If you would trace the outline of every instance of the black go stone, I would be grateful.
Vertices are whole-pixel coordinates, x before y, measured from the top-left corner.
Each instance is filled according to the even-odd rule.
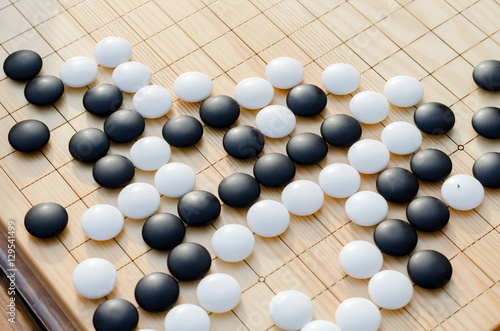
[[[480,135],[486,138],[493,139],[500,139],[500,108],[494,107],[484,107],[476,112],[472,118],[472,125],[475,131]]]
[[[452,172],[452,162],[449,156],[440,150],[434,149],[423,149],[415,154],[411,159],[410,163],[410,167],[413,173],[421,180],[432,182],[440,181],[446,178]]]
[[[179,297],[179,286],[176,280],[171,276],[165,273],[159,272],[156,272],[143,276],[136,285],[134,293],[136,301],[141,308],[149,312],[162,312],[172,307]]]
[[[31,50],[18,50],[8,56],[5,60],[3,65],[3,69],[6,75],[10,78],[14,80],[20,81],[24,81],[32,79],[41,71],[43,63],[42,59],[39,54]]]
[[[211,256],[207,249],[201,245],[196,243],[189,242],[187,243],[183,243],[175,247],[169,254],[167,258],[167,265],[169,270],[174,277],[181,281],[194,281],[203,278],[208,272],[211,266]]]
[[[180,217],[186,224],[193,226],[205,226],[211,224],[217,219],[221,212],[221,207],[220,202],[216,196],[209,192],[201,190],[196,190],[187,193],[180,199],[177,206],[177,210]]]
[[[322,161],[326,156],[328,152],[328,146],[322,137],[316,134],[308,132],[304,132],[291,137],[286,146],[286,151],[289,157],[296,163],[302,165],[313,165]]]
[[[259,198],[261,191],[259,183],[255,178],[247,174],[241,173],[236,173],[222,179],[218,187],[218,194],[223,203],[231,207],[242,208],[251,206]]]
[[[240,159],[248,159],[256,156],[263,150],[265,142],[263,134],[257,129],[253,127],[245,125],[241,125],[232,128],[226,132],[223,138],[223,146],[227,153],[233,157]]]
[[[317,115],[321,113],[327,104],[327,98],[326,93],[322,89],[315,85],[309,84],[302,84],[298,85],[290,90],[287,96],[286,101],[288,107],[295,115],[299,116],[308,117]]]
[[[388,201],[393,202],[400,203],[409,201],[414,198],[418,191],[419,187],[419,183],[417,177],[411,172],[403,168],[395,167],[383,171],[383,172],[378,175],[376,182],[377,191]]]
[[[161,250],[170,250],[172,249],[181,243],[185,236],[186,230],[184,225],[180,218],[170,213],[159,213],[148,218],[143,225],[142,230],[142,237],[146,244],[154,249]]]
[[[473,173],[474,177],[480,181],[482,185],[489,188],[496,189],[500,188],[500,153],[496,152],[490,152],[484,154],[478,158],[475,162],[473,166]]]
[[[136,329],[139,319],[139,315],[137,310],[133,304],[126,300],[118,298],[110,299],[100,304],[95,311],[93,317],[93,325],[97,331],[114,331],[118,330],[123,331],[132,331]]]
[[[172,146],[181,148],[194,146],[203,136],[203,127],[201,123],[195,118],[191,116],[187,115],[179,115],[181,116],[176,116],[168,120],[164,125],[162,131],[163,138]]]
[[[344,114],[336,114],[329,117],[324,120],[321,126],[321,134],[326,141],[333,146],[342,147],[348,147],[355,143],[355,142],[359,140],[362,134],[362,129],[360,123],[356,119],[351,116]]]
[[[48,142],[50,137],[50,132],[47,126],[43,122],[32,119],[27,120],[15,124],[9,131],[8,136],[8,141],[13,148],[21,152],[33,152],[41,150]]]
[[[455,117],[453,111],[447,106],[441,103],[435,102],[427,102],[429,103],[424,103],[419,106],[414,113],[414,121],[417,127],[423,132],[432,135],[441,135],[446,133],[452,129],[455,123]]]
[[[104,123],[104,131],[109,138],[111,140],[118,143],[128,143],[138,138],[143,132],[145,128],[145,122],[142,116],[137,111],[125,109],[126,110],[119,110],[108,116]]]
[[[120,89],[114,85],[108,84],[100,84],[91,88],[84,94],[83,101],[84,108],[91,113],[98,116],[108,116],[114,112],[119,109],[123,102],[123,95]]]
[[[452,266],[449,260],[442,254],[433,250],[421,250],[412,255],[408,261],[407,268],[408,274],[411,280],[418,286],[427,289],[435,289],[440,288],[447,284],[452,275]]]
[[[474,68],[473,73],[473,78],[476,84],[481,88],[488,91],[500,91],[500,61],[496,60],[487,60],[480,63]]]
[[[27,100],[31,103],[38,106],[43,106],[50,105],[54,103],[60,99],[64,92],[64,85],[60,79],[54,76],[46,75],[36,77],[29,81],[25,87],[24,94]]]
[[[46,203],[41,203],[34,206],[26,213],[24,220],[24,224],[27,231],[32,235],[38,238],[48,238],[55,237],[63,231],[67,225],[68,221],[68,215],[65,209],[59,204],[51,202],[44,202]]]
[[[239,105],[236,100],[229,96],[225,95],[215,95],[217,96],[212,96],[205,100],[201,105],[199,111],[202,121],[206,124],[211,127],[217,128],[221,128],[228,127],[233,124],[238,120],[240,113],[240,109]]]
[[[402,256],[410,254],[413,251],[417,244],[418,238],[417,234],[414,228],[408,223],[398,219],[388,219],[378,224],[374,231],[374,240],[376,245],[383,253],[394,256]]]
[[[102,131],[96,128],[89,128],[78,131],[70,138],[69,147],[70,154],[77,160],[83,162],[94,162],[106,155],[110,147],[110,142],[106,134]]]
[[[284,187],[293,180],[296,172],[296,168],[294,163],[288,156],[277,153],[271,153],[269,154],[265,154],[256,161],[253,168],[253,172],[256,180],[261,184],[268,187]]]
[[[110,154],[112,155],[107,155],[101,158],[94,164],[92,172],[94,180],[103,187],[111,189],[121,188],[127,185],[133,178],[135,174],[135,169],[133,164],[126,156]]]
[[[418,230],[426,232],[432,232],[440,230],[446,226],[450,218],[450,213],[447,205],[442,201],[434,197],[428,196],[422,196],[424,197],[419,197],[411,201],[406,208],[406,216],[411,225],[415,227]]]

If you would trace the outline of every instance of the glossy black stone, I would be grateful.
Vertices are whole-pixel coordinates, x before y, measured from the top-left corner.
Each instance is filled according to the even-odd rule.
[[[5,60],[3,64],[3,69],[6,75],[10,78],[14,80],[20,81],[24,81],[29,80],[33,78],[41,71],[43,63],[42,59],[39,54],[31,50],[18,50],[9,55]]]
[[[168,120],[164,125],[162,131],[163,138],[172,146],[181,148],[194,146],[203,136],[203,127],[201,123],[195,118],[191,116],[187,115],[179,115],[181,116],[176,116]]]
[[[205,100],[201,105],[199,111],[202,121],[206,124],[211,127],[217,128],[221,128],[228,127],[233,124],[238,120],[240,113],[240,109],[239,105],[236,100],[229,96],[225,95],[215,95],[217,96],[212,96]]]
[[[411,159],[410,163],[410,167],[413,173],[421,180],[433,182],[440,181],[446,178],[452,172],[452,162],[449,156],[440,150],[434,149],[423,149],[415,154]]]
[[[455,121],[455,117],[452,110],[444,104],[436,102],[428,102],[420,105],[414,113],[414,121],[416,125],[422,132],[433,135],[441,135],[446,133],[453,128]]]
[[[117,155],[111,154],[112,155],[107,155],[101,158],[94,164],[92,172],[94,180],[100,185],[106,188],[112,189],[121,188],[127,185],[133,178],[135,174],[135,169],[133,163],[127,158],[121,155]]]
[[[271,153],[269,154],[265,154],[256,161],[253,168],[253,173],[257,181],[261,184],[268,187],[284,187],[293,180],[296,172],[296,168],[294,163],[288,156],[277,153]]]
[[[418,230],[426,232],[432,232],[440,230],[445,227],[449,220],[450,214],[448,207],[444,202],[434,197],[428,196],[422,196],[424,197],[419,197],[411,201],[406,208],[406,216],[411,225],[415,227]]]
[[[17,122],[9,131],[8,136],[8,140],[11,146],[15,149],[22,152],[32,152],[41,150],[48,142],[50,137],[50,132],[47,126],[43,122],[32,119]]]
[[[344,114],[336,114],[329,117],[324,120],[321,126],[321,134],[326,141],[333,146],[344,147],[348,147],[355,143],[355,142],[359,140],[362,134],[362,129],[360,123],[356,119],[351,116]]]
[[[41,203],[34,206],[26,213],[24,220],[24,224],[27,231],[32,235],[39,238],[48,238],[55,237],[63,231],[67,225],[68,221],[68,215],[65,209],[59,204],[51,202],[44,202],[46,203]]]
[[[72,156],[77,160],[83,162],[94,162],[106,155],[110,147],[110,142],[106,134],[102,131],[96,128],[88,128],[76,132],[69,141],[69,150]]]
[[[473,73],[473,78],[476,84],[481,88],[488,91],[500,91],[500,61],[496,60],[487,60],[480,63],[474,68]]]
[[[170,213],[159,213],[148,218],[143,225],[142,230],[142,237],[146,244],[154,249],[161,250],[170,250],[172,249],[181,243],[185,236],[186,230],[184,225],[180,218]]]
[[[159,272],[156,272],[143,276],[136,285],[134,293],[135,299],[141,308],[150,312],[162,312],[172,307],[179,297],[179,286],[176,280],[171,276],[165,273]]]
[[[452,266],[448,259],[442,254],[433,250],[423,250],[417,252],[411,256],[408,262],[407,267],[408,274],[410,278],[417,286],[428,289],[435,289],[440,288],[447,284],[452,276]]]
[[[175,247],[169,254],[167,258],[167,265],[169,270],[174,277],[181,281],[194,281],[203,278],[208,272],[211,266],[211,256],[207,249],[201,245],[196,243],[189,242],[187,243],[183,243]]]
[[[31,103],[38,106],[42,106],[49,105],[54,103],[60,99],[64,92],[64,85],[60,79],[54,76],[45,75],[36,77],[29,81],[25,87],[24,94],[27,100]]]
[[[302,116],[306,117],[313,116],[320,114],[327,105],[327,98],[326,93],[322,89],[315,85],[309,84],[302,84],[298,85],[290,90],[287,96],[286,101],[288,107],[294,114],[298,116]]]
[[[419,187],[419,183],[417,177],[411,172],[403,168],[395,167],[384,170],[384,171],[378,175],[376,182],[377,191],[388,201],[398,203],[407,202],[414,198],[418,191]]]
[[[475,131],[480,135],[486,138],[493,139],[500,139],[500,108],[494,107],[484,107],[476,112],[472,118],[472,125]]]
[[[86,110],[95,115],[100,116],[108,116],[114,112],[119,109],[122,104],[123,100],[123,95],[121,91],[118,87],[110,84],[99,84],[89,89],[84,95],[83,100],[83,104]]]
[[[296,163],[302,165],[313,165],[322,161],[326,156],[328,152],[328,146],[322,137],[316,134],[308,132],[304,132],[291,137],[286,146],[286,151],[289,157]]]
[[[374,240],[376,245],[383,253],[394,256],[402,256],[410,254],[413,251],[417,244],[418,238],[417,234],[413,227],[408,223],[398,219],[388,219],[378,224],[374,231]]]
[[[139,319],[139,315],[137,310],[133,304],[126,300],[118,298],[110,299],[100,304],[95,311],[93,317],[93,324],[96,331],[114,331],[118,330],[123,331],[132,331],[136,329]]]
[[[205,226],[211,224],[217,219],[221,212],[221,207],[220,202],[216,196],[209,192],[201,190],[196,190],[187,193],[180,199],[177,206],[177,210],[180,217],[186,224],[194,226]]]
[[[126,110],[119,110],[108,116],[104,123],[104,131],[109,138],[111,140],[118,143],[125,143],[130,142],[138,138],[143,132],[145,128],[145,122],[142,116],[137,111],[125,109]]]
[[[218,194],[223,203],[231,207],[240,208],[248,207],[258,200],[261,191],[259,183],[255,178],[247,174],[241,173],[236,173],[224,178],[220,183],[218,187]]]
[[[473,171],[474,177],[480,181],[482,185],[489,188],[496,189],[500,188],[500,153],[496,152],[490,152],[484,154],[478,158],[475,162],[473,166]]]
[[[245,125],[241,125],[232,128],[226,132],[223,138],[223,146],[227,153],[233,157],[241,159],[248,159],[256,156],[263,150],[265,142],[263,134],[257,129],[253,127]]]

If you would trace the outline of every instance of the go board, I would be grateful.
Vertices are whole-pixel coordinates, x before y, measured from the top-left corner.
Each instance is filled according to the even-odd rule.
[[[122,36],[133,44],[132,60],[145,63],[153,72],[152,84],[162,85],[171,91],[174,79],[185,71],[201,71],[213,78],[214,94],[232,95],[235,84],[246,77],[263,77],[266,64],[276,57],[285,56],[296,58],[305,68],[304,82],[321,86],[321,73],[330,64],[344,62],[354,65],[361,73],[361,86],[350,96],[329,95],[326,110],[311,118],[299,118],[293,135],[302,132],[318,133],[323,120],[330,115],[349,112],[349,101],[356,92],[368,90],[382,92],[385,81],[396,75],[410,75],[420,80],[425,89],[424,101],[436,101],[450,106],[456,117],[455,127],[444,136],[424,135],[422,148],[439,148],[453,160],[452,174],[472,174],[473,161],[487,151],[500,152],[500,143],[477,136],[471,125],[473,113],[486,105],[500,107],[500,94],[478,90],[471,77],[473,67],[483,60],[497,59],[500,52],[500,4],[494,0],[350,0],[84,0],[0,0],[0,60],[18,49],[34,49],[44,58],[42,74],[55,75],[63,62],[74,56],[92,56],[93,48],[98,41],[108,36]],[[113,240],[102,242],[90,240],[81,231],[80,218],[87,208],[100,203],[116,204],[118,191],[100,188],[91,177],[92,166],[73,160],[68,151],[69,138],[77,131],[89,127],[102,128],[103,120],[84,111],[82,97],[88,88],[67,88],[63,98],[52,106],[38,107],[28,104],[23,95],[24,84],[12,81],[0,72],[0,216],[4,235],[9,221],[15,222],[17,254],[24,259],[34,275],[29,283],[40,282],[58,306],[45,297],[39,299],[53,320],[58,309],[62,313],[60,330],[92,330],[92,313],[103,300],[89,300],[78,296],[71,283],[71,273],[78,263],[90,257],[101,257],[111,261],[118,271],[118,285],[107,298],[124,298],[136,304],[133,295],[134,286],[141,277],[155,271],[167,272],[165,252],[151,250],[141,239],[142,220],[127,219],[123,232]],[[353,240],[372,241],[373,228],[361,227],[349,221],[344,210],[345,199],[326,198],[320,212],[308,217],[293,216],[288,231],[276,238],[256,237],[255,251],[244,262],[228,263],[214,257],[209,241],[217,228],[233,223],[246,225],[246,210],[223,206],[220,218],[212,225],[200,228],[188,227],[185,241],[199,242],[209,249],[214,259],[210,272],[226,272],[238,280],[243,290],[240,304],[231,312],[211,315],[212,330],[277,330],[268,314],[268,303],[277,292],[290,289],[300,290],[312,299],[315,310],[314,318],[334,321],[335,311],[341,301],[356,296],[368,298],[367,281],[347,277],[340,267],[337,256],[342,246]],[[454,271],[451,281],[442,289],[430,290],[414,287],[414,298],[405,308],[393,311],[383,309],[381,330],[494,330],[500,325],[499,192],[488,188],[481,207],[466,212],[451,210],[451,220],[443,230],[433,233],[420,232],[416,250],[435,249],[451,260]],[[225,131],[206,127],[204,137],[193,149],[173,149],[172,160],[190,164],[197,173],[196,187],[217,194],[217,186],[223,178],[235,172],[252,173],[253,160],[241,161],[228,156],[221,145]],[[28,235],[23,226],[24,215],[32,205],[52,200],[64,206],[69,214],[68,228],[55,239],[41,240]],[[14,151],[7,142],[7,132],[15,123],[28,118],[40,119],[51,129],[51,142],[40,152],[25,154]],[[145,136],[161,136],[161,129],[166,119],[183,113],[199,118],[199,104],[176,100],[167,117],[146,120]],[[347,161],[347,149],[330,147],[328,155],[319,165],[297,167],[296,179],[317,180],[319,172],[328,164]],[[414,108],[391,107],[390,114],[381,124],[363,125],[362,138],[379,139],[385,125],[398,120],[412,122]],[[139,328],[163,329],[164,313],[148,313],[140,309]],[[182,282],[179,303],[196,303],[196,283]],[[406,273],[407,257],[384,256],[384,269],[394,269]],[[263,153],[285,152],[287,138],[267,139]],[[428,195],[440,197],[441,183],[421,182],[418,196]],[[255,125],[256,110],[243,109],[237,124]],[[390,203],[388,217],[405,219],[405,205]],[[397,166],[409,169],[410,156],[391,155],[390,167]],[[160,211],[176,213],[177,199],[162,197]],[[375,190],[376,175],[362,175],[361,190]],[[111,82],[111,70],[99,66],[98,78],[92,85]],[[134,182],[153,183],[153,173],[137,170]],[[261,199],[280,200],[280,190],[263,188]],[[112,144],[110,152],[128,156],[131,144]],[[285,105],[286,91],[276,90],[273,104]],[[123,108],[132,108],[132,95],[126,94]]]

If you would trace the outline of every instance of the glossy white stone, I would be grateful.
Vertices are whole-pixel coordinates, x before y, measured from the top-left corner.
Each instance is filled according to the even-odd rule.
[[[387,100],[382,94],[376,92],[370,91],[363,91],[356,94],[351,100],[349,104],[349,108],[351,113],[359,122],[367,124],[373,124],[378,123],[382,121],[388,116],[390,108],[389,102]]]
[[[390,159],[390,154],[388,149],[381,141],[370,139],[362,139],[353,144],[348,151],[348,158],[349,164],[355,168],[359,173],[366,174],[373,174],[381,171],[387,167]]]
[[[111,205],[105,204],[99,204],[89,208],[82,216],[81,221],[81,227],[85,234],[92,239],[102,241],[112,239],[120,233],[124,225],[124,219],[119,209]]]
[[[105,67],[114,68],[130,59],[132,52],[132,47],[130,43],[125,39],[120,37],[108,37],[103,39],[97,43],[94,49],[94,56],[97,62],[101,65]]]
[[[207,276],[199,282],[196,292],[197,298],[201,306],[208,311],[215,313],[224,313],[229,311],[236,307],[240,300],[241,294],[241,289],[240,285],[236,279],[228,274],[220,273],[215,273]]]
[[[273,100],[274,96],[274,89],[270,82],[262,78],[256,77],[252,77],[241,80],[236,86],[234,90],[234,96],[237,102],[243,107],[249,109],[258,109],[262,108],[266,106]]]
[[[160,197],[159,193],[154,186],[146,183],[132,183],[123,188],[119,194],[117,201],[119,210],[126,216],[133,219],[144,219],[154,214],[158,209],[160,205]]]
[[[389,102],[397,106],[402,107],[410,107],[420,102],[423,97],[424,93],[424,89],[422,84],[416,79],[412,77],[408,76],[397,76],[392,78],[387,81],[384,87],[384,93]]]
[[[157,170],[169,161],[171,156],[171,149],[169,144],[163,139],[158,137],[151,136],[142,138],[133,144],[130,151],[130,158],[134,165],[141,170],[150,171]]]
[[[182,74],[175,79],[173,87],[175,93],[179,99],[189,102],[198,102],[208,98],[212,91],[213,85],[212,81],[209,76],[203,73],[199,72],[187,72]]]
[[[143,64],[138,62],[126,62],[117,66],[114,70],[112,74],[112,81],[118,88],[124,92],[129,93],[134,93],[143,87],[148,85],[151,80],[151,72],[149,68]]]
[[[383,262],[383,257],[381,251],[374,245],[366,241],[354,241],[345,245],[341,250],[339,257],[340,266],[346,274],[354,278],[360,279],[364,279],[372,277],[375,274],[381,269]]]
[[[359,189],[361,182],[361,178],[357,170],[353,167],[349,165],[341,163],[334,163],[323,168],[319,175],[318,182],[323,191],[330,196],[336,198],[346,198],[352,195]]]
[[[206,311],[200,307],[196,305],[190,304],[182,304],[172,308],[167,314],[165,318],[164,323],[165,330],[172,331],[210,331],[210,319]]]
[[[98,69],[97,65],[93,59],[87,57],[83,57],[74,57],[70,59],[62,64],[59,70],[59,76],[63,83],[67,86],[77,88],[86,86],[93,82],[96,78],[98,73]]]
[[[337,63],[329,66],[323,71],[322,76],[322,81],[324,88],[333,94],[340,95],[345,95],[354,92],[358,88],[361,79],[359,71],[353,66],[349,64],[343,63]]]
[[[341,331],[339,327],[333,323],[325,320],[315,320],[306,324],[301,330],[302,331]]]
[[[250,256],[253,251],[255,244],[255,239],[253,234],[247,227],[237,224],[229,224],[223,226],[216,231],[213,236],[211,242],[212,248],[216,255],[222,260],[228,262],[238,262],[243,260]]]
[[[386,145],[390,152],[400,155],[406,155],[414,152],[422,145],[422,135],[419,129],[414,125],[407,122],[400,121],[396,122],[393,122],[386,126],[382,131],[381,137],[382,143]]]
[[[290,57],[278,57],[269,62],[265,70],[265,75],[267,79],[274,87],[282,89],[290,89],[301,83],[303,79],[304,75],[304,69],[301,63],[295,59]]]
[[[324,200],[324,193],[319,185],[309,180],[296,180],[288,184],[283,190],[281,196],[282,203],[283,203],[290,213],[301,216],[305,216],[313,214],[319,210],[323,204]]]
[[[473,209],[479,206],[483,201],[485,192],[483,187],[477,179],[471,176],[463,174],[459,174],[450,177],[444,182],[441,188],[441,194],[445,202],[454,209],[464,211]]]
[[[73,270],[72,277],[72,282],[75,289],[81,296],[90,299],[96,299],[104,297],[113,291],[115,287],[117,279],[117,273],[115,268],[111,262],[101,258],[90,258],[83,261]]]
[[[289,135],[295,128],[296,124],[296,120],[295,116],[291,110],[286,107],[278,105],[271,105],[264,108],[259,111],[256,117],[256,126],[262,134],[268,137],[273,138],[281,138]]]
[[[263,237],[275,237],[285,232],[289,225],[290,221],[290,215],[286,207],[280,202],[272,200],[261,200],[252,205],[248,211],[247,216],[248,227],[257,234]]]
[[[196,181],[196,176],[194,170],[189,165],[178,162],[173,162],[164,165],[157,171],[154,178],[154,182],[156,187],[160,193],[168,197],[174,198],[178,198],[189,192],[194,188]]]
[[[173,102],[173,98],[170,92],[165,88],[161,86],[155,85],[150,85],[140,88],[135,94],[133,98],[133,105],[135,110],[139,113],[145,118],[157,118],[162,116],[168,113],[172,106]]]
[[[379,329],[381,324],[381,314],[377,306],[370,301],[364,298],[355,297],[344,300],[338,307],[335,314],[336,323],[342,331],[375,331]]]
[[[372,226],[377,224],[384,220],[388,213],[388,203],[380,194],[370,191],[361,191],[356,193],[355,193],[348,198],[345,204],[345,210],[348,218],[358,225],[365,226]]]
[[[413,294],[413,287],[411,281],[407,276],[400,272],[392,270],[384,270],[375,274],[370,280],[368,286],[369,296],[373,302],[382,308],[387,309],[399,309],[407,305],[411,301]]]
[[[314,312],[313,305],[309,297],[301,292],[294,290],[288,290],[277,293],[272,299],[269,305],[269,311],[272,321],[280,328],[284,330],[299,330],[312,320]]]

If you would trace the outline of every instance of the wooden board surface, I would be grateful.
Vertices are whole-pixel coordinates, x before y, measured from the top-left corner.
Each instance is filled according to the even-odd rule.
[[[133,44],[133,60],[145,63],[154,71],[152,82],[172,90],[173,80],[185,71],[203,71],[214,80],[214,94],[233,94],[234,85],[244,77],[263,76],[266,63],[278,56],[293,56],[305,66],[305,82],[321,86],[321,73],[328,65],[338,62],[352,63],[362,74],[361,84],[357,92],[367,90],[381,92],[386,80],[397,75],[410,75],[420,80],[425,88],[424,101],[437,101],[452,107],[456,117],[455,128],[444,136],[424,136],[422,148],[436,147],[450,155],[453,162],[453,174],[470,174],[474,160],[487,151],[500,151],[500,143],[477,136],[470,123],[473,113],[484,106],[500,106],[500,94],[478,90],[471,78],[472,68],[484,59],[498,59],[500,52],[500,4],[494,0],[350,0],[133,0],[0,0],[0,61],[17,49],[29,48],[39,52],[44,60],[43,74],[57,75],[59,66],[73,56],[92,56],[94,44],[105,37],[116,35],[126,38]],[[122,297],[134,303],[133,288],[143,275],[156,271],[167,272],[166,253],[150,250],[141,238],[142,220],[127,220],[123,232],[113,240],[99,242],[87,239],[79,226],[80,217],[87,208],[99,203],[115,204],[118,191],[101,188],[92,179],[91,166],[73,160],[67,149],[69,138],[78,130],[88,127],[102,128],[103,120],[83,111],[82,96],[88,88],[67,88],[63,98],[53,106],[37,107],[28,104],[23,95],[24,85],[8,79],[0,71],[0,216],[3,228],[11,220],[17,223],[17,247],[78,329],[92,329],[91,317],[96,306],[105,300],[87,300],[78,296],[71,285],[71,272],[85,258],[100,257],[110,260],[118,270],[118,285],[108,298]],[[371,241],[373,229],[357,226],[348,220],[343,209],[345,199],[326,198],[322,210],[310,217],[292,217],[290,228],[279,238],[268,239],[256,236],[256,250],[246,261],[232,264],[216,259],[208,243],[216,229],[228,223],[246,224],[246,210],[223,206],[222,216],[213,225],[203,228],[188,228],[185,241],[199,242],[209,249],[214,259],[211,272],[225,272],[237,278],[243,289],[241,302],[232,312],[211,315],[212,330],[277,330],[267,312],[268,303],[275,293],[288,289],[302,290],[314,301],[315,319],[334,320],[335,309],[341,301],[354,296],[368,297],[367,281],[346,277],[338,263],[338,251],[349,241],[363,239]],[[432,291],[415,287],[415,296],[408,306],[396,311],[382,310],[382,330],[492,330],[500,324],[499,204],[500,192],[486,188],[485,200],[480,207],[468,212],[451,211],[451,222],[438,233],[419,233],[418,249],[436,249],[450,258],[454,271],[453,279],[444,288]],[[242,161],[226,156],[221,141],[224,131],[205,127],[205,137],[194,149],[173,149],[172,160],[189,163],[197,172],[196,188],[216,192],[220,179],[234,172],[250,172],[254,160]],[[57,238],[41,241],[28,235],[23,226],[23,218],[30,206],[45,201],[55,201],[66,207],[70,217],[68,228]],[[41,152],[30,154],[15,152],[6,141],[8,130],[14,123],[29,118],[43,120],[51,130],[51,141]],[[307,131],[318,133],[323,118],[338,113],[349,113],[348,104],[351,96],[328,95],[328,106],[319,116],[298,119],[296,133]],[[363,138],[379,138],[384,125],[397,120],[412,121],[414,107],[404,109],[391,106],[390,116],[380,124],[363,125]],[[296,178],[316,180],[322,167],[335,162],[347,162],[346,149],[331,148],[327,158],[317,166],[299,167]],[[151,314],[140,309],[139,328],[163,329],[164,313]],[[199,118],[198,105],[176,100],[168,116],[188,114]],[[196,283],[182,283],[179,303],[196,303]],[[161,136],[161,128],[167,117],[148,121],[143,136]],[[397,258],[385,256],[384,268],[405,272],[407,257]],[[285,152],[286,139],[266,139],[265,152]],[[440,197],[440,183],[421,183],[419,194]],[[409,168],[410,156],[391,156],[390,166]],[[255,111],[243,110],[238,124],[255,125]],[[375,190],[376,175],[363,175],[361,190]],[[162,197],[161,211],[175,212],[177,200]],[[154,173],[137,170],[134,181],[152,183]],[[98,78],[92,85],[111,81],[111,70],[100,67]],[[404,205],[390,204],[389,217],[404,218]],[[112,144],[110,153],[128,155],[131,144]],[[263,189],[261,198],[280,200],[280,189]],[[285,105],[286,91],[277,90],[273,103]],[[126,95],[123,108],[131,108],[131,95]]]

